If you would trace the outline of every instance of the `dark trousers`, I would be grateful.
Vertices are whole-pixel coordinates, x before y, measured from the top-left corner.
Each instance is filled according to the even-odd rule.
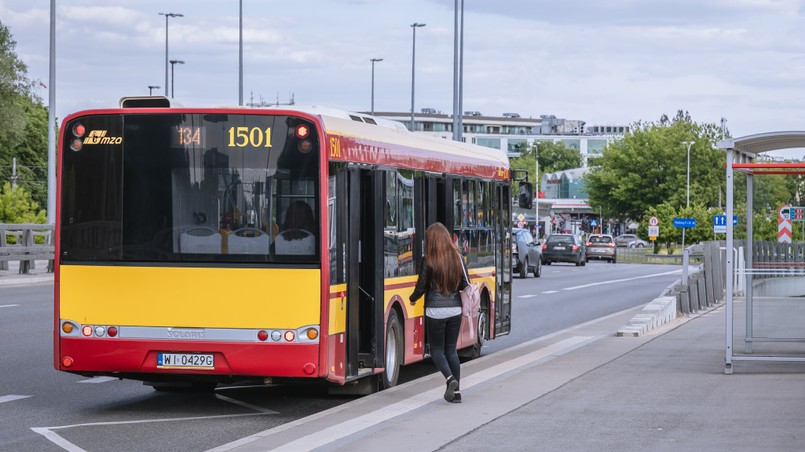
[[[432,360],[439,371],[447,378],[452,375],[456,380],[460,380],[460,362],[457,353],[457,343],[461,322],[461,315],[458,315],[444,319],[434,319],[426,316],[426,324]]]

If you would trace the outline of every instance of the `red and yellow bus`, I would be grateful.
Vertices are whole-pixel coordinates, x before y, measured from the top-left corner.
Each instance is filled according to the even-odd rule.
[[[428,224],[438,220],[451,227],[472,279],[482,290],[482,311],[462,328],[459,346],[466,356],[479,356],[484,341],[509,333],[511,317],[511,178],[508,159],[502,151],[410,133],[398,124],[361,114],[320,109],[256,108],[175,108],[164,98],[122,98],[119,108],[78,112],[64,119],[60,134],[57,205],[54,330],[54,364],[56,369],[88,376],[104,375],[143,381],[160,389],[188,385],[205,388],[228,382],[280,382],[290,379],[319,379],[345,390],[365,391],[395,385],[402,366],[428,357],[423,303],[409,304]]]

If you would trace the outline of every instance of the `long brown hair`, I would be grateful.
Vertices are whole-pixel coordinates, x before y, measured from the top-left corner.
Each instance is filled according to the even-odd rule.
[[[457,249],[452,240],[449,231],[442,223],[437,222],[430,225],[426,231],[426,239],[425,256],[434,289],[445,295],[449,295],[457,290],[463,275],[463,269]]]

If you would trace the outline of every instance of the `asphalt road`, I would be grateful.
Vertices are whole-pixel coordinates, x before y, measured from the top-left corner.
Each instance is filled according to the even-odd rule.
[[[252,387],[219,388],[213,393],[160,393],[138,382],[99,378],[92,379],[55,371],[52,364],[52,284],[0,288],[0,418],[0,451],[116,450],[123,451],[205,450],[294,420],[352,400],[348,397],[332,397],[310,386]],[[542,278],[514,279],[512,333],[488,343],[483,352],[487,354],[599,317],[648,302],[680,276],[679,266],[591,263],[585,267],[557,264],[544,267]],[[403,378],[410,379],[433,371],[431,363],[425,362],[403,370]]]

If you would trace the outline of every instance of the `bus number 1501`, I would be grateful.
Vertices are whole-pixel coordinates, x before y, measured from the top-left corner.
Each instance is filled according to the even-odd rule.
[[[271,128],[269,127],[264,130],[257,127],[249,127],[241,126],[239,127],[230,127],[228,131],[229,137],[228,147],[262,147],[271,148]]]

